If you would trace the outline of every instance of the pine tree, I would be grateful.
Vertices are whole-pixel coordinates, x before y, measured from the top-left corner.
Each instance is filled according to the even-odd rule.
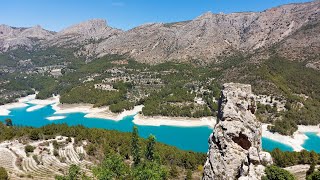
[[[316,166],[315,162],[312,162],[307,172],[306,171],[306,175],[307,177],[312,174],[315,170],[315,164]]]
[[[155,148],[156,139],[154,135],[150,135],[148,138],[147,143],[147,147],[145,157],[146,155],[146,159],[153,161],[154,160]]]
[[[140,147],[139,140],[138,129],[135,125],[133,128],[131,144],[131,153],[133,157],[134,164],[137,165],[140,163],[140,157],[141,159],[140,152]]]
[[[12,120],[8,118],[8,119],[5,120],[6,124],[6,126],[13,126]]]

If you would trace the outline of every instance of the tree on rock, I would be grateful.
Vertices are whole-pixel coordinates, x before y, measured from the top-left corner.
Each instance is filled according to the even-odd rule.
[[[134,164],[136,165],[140,163],[141,156],[140,153],[140,149],[139,138],[138,129],[135,125],[133,128],[131,143],[131,153],[133,157]]]
[[[5,120],[6,126],[13,126],[12,120],[8,118],[6,119]]]
[[[0,179],[3,180],[8,180],[9,178],[7,171],[4,169],[6,168],[0,167]]]
[[[147,143],[147,147],[145,157],[146,155],[146,159],[153,161],[154,159],[155,151],[155,147],[156,139],[154,135],[150,135],[148,138]]]

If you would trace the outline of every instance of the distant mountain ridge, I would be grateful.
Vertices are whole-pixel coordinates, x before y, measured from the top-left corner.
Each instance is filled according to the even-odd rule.
[[[318,33],[320,28],[320,0],[306,3],[285,5],[269,9],[262,12],[249,12],[225,14],[215,14],[208,12],[190,21],[171,23],[153,23],[142,25],[132,29],[125,31],[108,26],[105,20],[96,19],[77,24],[56,33],[42,29],[39,25],[31,28],[14,28],[4,25],[0,25],[0,51],[4,52],[21,47],[28,49],[36,47],[46,48],[54,46],[70,48],[76,48],[75,55],[90,58],[100,57],[107,54],[124,54],[136,59],[137,61],[151,64],[160,63],[166,61],[189,61],[198,60],[206,62],[213,62],[219,60],[220,57],[227,57],[239,52],[250,54],[257,52],[261,52],[258,54],[269,54],[264,51],[272,46],[277,45],[277,50],[282,56],[300,60],[306,58],[310,58],[311,53],[313,59],[318,60],[320,49],[320,34]]]

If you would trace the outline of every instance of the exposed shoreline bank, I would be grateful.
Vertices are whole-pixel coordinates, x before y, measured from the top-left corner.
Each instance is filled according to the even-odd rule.
[[[124,110],[123,112],[119,113],[114,113],[109,110],[109,107],[95,107],[94,108],[92,104],[63,104],[57,103],[52,105],[52,109],[55,110],[55,115],[56,115],[81,112],[87,114],[83,117],[88,118],[97,118],[111,120],[118,121],[122,120],[125,117],[130,115],[134,115],[141,111],[143,107],[143,105],[136,106],[131,110]]]
[[[35,94],[31,94],[33,95],[30,95],[23,97],[17,99],[17,102],[14,102],[3,105],[0,106],[0,116],[7,116],[9,115],[11,111],[9,110],[13,109],[18,108],[23,108],[28,106],[29,105],[25,103],[33,99],[35,99],[36,95]]]
[[[302,146],[304,143],[308,138],[308,136],[304,133],[310,132],[317,133],[318,136],[320,136],[320,130],[319,125],[317,126],[308,126],[298,125],[298,129],[292,136],[288,136],[282,135],[278,133],[273,133],[268,130],[267,127],[270,124],[263,124],[262,127],[263,133],[262,131],[262,136],[269,139],[285,144],[291,146],[294,150],[295,151],[300,151],[304,149]]]
[[[185,117],[172,117],[156,116],[150,117],[152,116],[144,116],[141,114],[137,114],[134,118],[133,123],[138,125],[149,126],[159,126],[163,125],[168,126],[189,127],[194,127],[207,126],[211,128],[213,128],[216,123],[216,118],[214,117],[191,118]]]

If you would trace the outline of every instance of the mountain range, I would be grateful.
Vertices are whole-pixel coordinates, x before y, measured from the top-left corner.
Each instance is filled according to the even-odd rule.
[[[71,26],[58,32],[49,31],[37,26],[29,28],[22,28],[12,27],[5,25],[0,25],[0,53],[8,52],[15,49],[22,48],[30,51],[52,47],[73,48],[75,56],[81,56],[91,59],[109,54],[117,54],[126,55],[135,59],[140,62],[151,64],[155,64],[167,61],[178,61],[189,62],[198,61],[206,63],[211,62],[217,62],[224,58],[239,53],[250,55],[253,61],[269,57],[274,52],[289,59],[302,61],[307,60],[308,66],[316,69],[320,68],[319,54],[320,50],[320,1],[307,2],[309,3],[291,4],[285,5],[269,9],[262,12],[245,12],[226,14],[214,14],[209,12],[189,21],[169,23],[155,23],[145,24],[126,31],[110,27],[105,20],[99,19],[95,19]]]

